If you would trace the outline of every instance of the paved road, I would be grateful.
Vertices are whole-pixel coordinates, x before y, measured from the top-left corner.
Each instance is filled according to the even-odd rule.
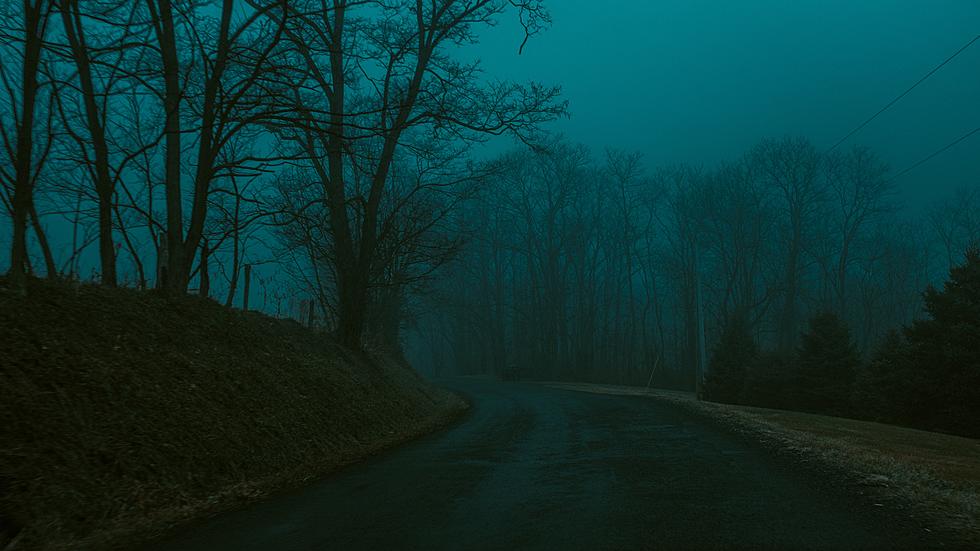
[[[160,551],[179,550],[527,549],[747,548],[762,549],[920,548],[929,541],[915,541],[922,532],[828,482],[801,473],[752,445],[666,405],[650,399],[577,393],[531,385],[465,381],[449,384],[472,399],[473,411],[455,427],[339,473],[309,487],[195,525],[154,548]]]

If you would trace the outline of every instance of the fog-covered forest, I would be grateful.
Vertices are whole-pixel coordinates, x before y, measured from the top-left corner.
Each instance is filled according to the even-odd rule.
[[[0,550],[623,549],[980,549],[980,25],[978,0],[738,0],[0,0]]]
[[[460,226],[469,229],[467,245],[445,270],[448,274],[429,298],[453,314],[432,316],[429,331],[447,336],[439,361],[493,371],[509,361],[528,366],[538,378],[580,378],[646,384],[652,368],[661,363],[671,384],[692,379],[698,351],[699,311],[703,312],[705,341],[710,350],[728,319],[743,318],[760,344],[789,354],[796,346],[807,319],[820,312],[835,311],[850,326],[859,349],[866,354],[887,332],[921,315],[921,294],[928,284],[944,281],[949,269],[962,262],[968,245],[980,229],[980,189],[961,189],[951,201],[934,204],[923,216],[901,216],[889,167],[865,146],[824,153],[803,137],[765,139],[741,156],[712,169],[689,166],[646,167],[640,154],[611,150],[596,152],[560,141],[544,152],[517,152],[501,158],[501,172],[460,210]]]
[[[26,275],[207,296],[229,307],[257,309],[333,333],[341,343],[405,352],[419,369],[436,374],[505,374],[534,379],[596,381],[691,389],[709,372],[709,358],[733,323],[761,350],[792,362],[810,319],[831,312],[848,331],[857,359],[868,361],[888,334],[923,316],[923,291],[944,281],[980,234],[980,186],[972,182],[914,204],[898,184],[913,175],[924,189],[930,185],[929,165],[974,135],[975,129],[929,154],[894,167],[860,139],[879,112],[833,144],[819,144],[800,132],[758,136],[738,154],[721,160],[654,163],[643,149],[595,143],[584,145],[562,132],[560,123],[574,115],[558,83],[519,83],[487,72],[465,49],[502,21],[512,29],[511,54],[530,48],[551,25],[551,15],[538,0],[455,2],[236,2],[29,0],[7,4],[2,14],[3,150],[4,263],[13,286],[21,285]],[[974,44],[975,38],[938,66],[933,73]],[[841,123],[841,133],[863,119]]]

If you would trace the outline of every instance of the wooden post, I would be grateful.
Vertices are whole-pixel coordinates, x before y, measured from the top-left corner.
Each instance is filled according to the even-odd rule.
[[[252,268],[251,264],[246,264],[244,268],[245,268],[245,275],[243,303],[243,310],[248,311],[249,307],[250,282],[251,278],[251,272]]]
[[[209,257],[209,253],[210,253],[207,239],[204,239],[202,244],[201,257],[199,294],[203,297],[208,297],[209,295],[210,282],[208,269]]]

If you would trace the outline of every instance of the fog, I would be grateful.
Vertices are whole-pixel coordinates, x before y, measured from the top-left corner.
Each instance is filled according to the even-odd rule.
[[[973,38],[980,26],[980,6],[971,1],[826,0],[719,2],[707,0],[618,2],[613,9],[582,0],[571,0],[550,4],[554,25],[517,55],[522,36],[519,25],[507,21],[482,36],[472,55],[481,58],[489,74],[560,84],[570,103],[571,118],[553,126],[573,140],[597,148],[613,147],[643,152],[647,165],[680,162],[708,165],[736,157],[763,136],[806,135],[820,148],[828,148]],[[971,47],[846,143],[872,146],[896,173],[976,127],[980,116],[980,48]],[[976,140],[945,153],[942,158],[896,182],[916,206],[966,184],[975,185],[980,163]]]
[[[311,549],[980,548],[980,83],[980,0],[0,0],[0,391],[0,549]]]
[[[809,329],[824,314],[834,314],[858,363],[872,359],[890,334],[926,316],[922,292],[943,282],[977,237],[980,99],[980,7],[974,1],[622,2],[612,7],[584,1],[540,1],[417,4],[403,2],[309,7],[318,17],[272,3],[179,4],[181,18],[172,31],[158,25],[169,8],[133,3],[11,6],[4,14],[5,60],[2,261],[15,283],[28,275],[208,296],[226,305],[297,319],[355,348],[370,342],[406,355],[424,373],[590,380],[698,389],[731,330],[791,366]],[[351,12],[332,36],[332,16]]]

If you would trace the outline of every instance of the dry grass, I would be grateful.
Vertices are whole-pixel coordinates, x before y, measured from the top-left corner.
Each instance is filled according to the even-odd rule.
[[[0,466],[0,550],[14,541],[15,549],[102,549],[129,546],[183,521],[252,501],[284,487],[293,486],[435,428],[453,418],[465,405],[455,396],[427,385],[409,367],[378,355],[355,354],[341,348],[323,334],[259,314],[228,310],[213,302],[191,297],[172,300],[156,293],[32,282],[25,297],[5,289],[0,279]]]
[[[838,475],[844,483],[864,487],[871,498],[927,520],[934,529],[947,535],[951,544],[980,549],[980,440],[869,422],[788,411],[700,402],[689,393],[653,390],[631,387],[566,383],[552,383],[553,387],[587,392],[648,397],[669,402],[758,441],[770,448],[824,474]]]

